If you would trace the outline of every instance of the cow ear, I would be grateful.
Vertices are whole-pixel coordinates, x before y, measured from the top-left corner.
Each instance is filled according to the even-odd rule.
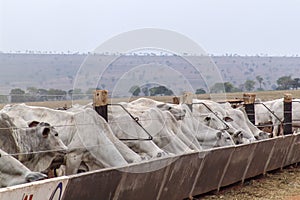
[[[37,172],[32,172],[28,174],[25,178],[25,179],[27,182],[31,182],[44,179],[47,178],[47,175]]]
[[[227,116],[223,118],[225,122],[232,122],[234,120],[230,117]]]
[[[222,135],[222,132],[217,132],[216,135],[217,139],[221,139]]]
[[[44,138],[47,138],[50,132],[50,128],[49,127],[45,127],[43,130],[42,134]]]
[[[155,107],[160,108],[161,108],[165,106],[167,104],[160,104]]]
[[[28,125],[31,129],[31,127],[35,127],[41,122],[36,121],[32,121],[28,123]]]
[[[204,121],[210,121],[211,119],[212,118],[208,116],[204,118]]]

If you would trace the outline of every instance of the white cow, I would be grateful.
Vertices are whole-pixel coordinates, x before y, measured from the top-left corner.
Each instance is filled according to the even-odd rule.
[[[226,106],[223,105],[213,101],[207,100],[203,100],[193,99],[193,114],[195,118],[196,118],[202,122],[206,125],[217,130],[224,131],[226,130],[233,138],[237,145],[238,144],[245,143],[249,143],[250,141],[246,138],[244,137],[243,130],[239,128],[241,127],[237,127],[232,123],[233,121],[232,117],[230,116],[225,108]]]
[[[217,130],[210,127],[206,125],[193,116],[192,112],[190,110],[186,105],[181,105],[185,108],[186,112],[186,115],[182,122],[181,128],[183,132],[189,139],[191,141],[194,143],[196,141],[199,145],[200,143],[200,148],[206,149],[216,147],[228,146],[235,145],[235,143],[233,139],[229,133],[227,131],[223,130]]]
[[[149,99],[142,98],[133,102],[127,103],[121,103],[133,116],[137,118],[142,125],[154,138],[153,140],[154,144],[150,141],[141,142],[139,141],[129,141],[131,148],[135,148],[135,151],[150,154],[151,158],[156,155],[150,152],[156,152],[160,149],[172,154],[180,154],[188,152],[191,150],[198,151],[202,149],[202,147],[209,148],[219,146],[234,145],[230,135],[225,131],[217,131],[205,125],[194,119],[187,106],[185,105],[179,105],[167,104]],[[118,107],[114,107],[110,109],[109,118],[110,123],[113,130],[118,136],[120,138],[126,139],[143,138],[147,137],[147,135],[125,111]],[[142,144],[149,142],[147,146]],[[145,148],[140,149],[139,145]]]
[[[51,123],[57,130],[61,139],[68,147],[68,153],[66,157],[66,175],[77,173],[81,166],[86,166],[89,170],[98,169],[103,167],[120,166],[128,165],[128,162],[136,162],[141,160],[141,158],[115,137],[110,128],[103,118],[98,115],[95,111],[89,108],[73,110],[72,112],[56,110],[42,107],[28,106],[24,104],[20,104],[16,105],[12,105],[6,106],[2,111],[13,116],[17,115],[27,121],[34,120],[39,120]]]
[[[46,172],[51,168],[55,166],[58,166],[63,163],[65,154],[67,149],[63,142],[59,139],[57,131],[51,126],[47,123],[42,122],[40,123],[36,121],[29,123],[29,125],[22,119],[17,116],[13,118],[8,115],[4,113],[0,113],[0,147],[7,153],[15,155],[17,159],[21,162],[31,170],[35,171]]]
[[[208,100],[199,100],[193,99],[194,106],[195,116],[201,119],[202,117],[206,125],[219,130],[225,130],[229,132],[232,136],[236,143],[236,144],[247,143],[254,141],[258,139],[264,139],[270,136],[266,133],[261,131],[252,124],[246,116],[244,111],[240,109],[233,109],[229,103],[221,104]]]
[[[187,152],[191,152],[191,150],[199,150],[199,144],[195,145],[189,141],[189,140],[178,127],[179,124],[177,120],[180,120],[184,118],[186,111],[179,105],[165,103],[146,98],[140,98],[129,103],[121,102],[120,104],[131,113],[135,117],[140,120],[139,122],[153,137],[153,141],[128,141],[125,143],[140,154],[144,153],[151,157],[159,157],[167,154],[181,154]],[[109,122],[114,132],[118,138],[125,139],[145,138],[149,135],[120,107],[116,106],[112,106],[109,110]]]
[[[180,105],[175,104],[165,103],[146,98],[140,98],[136,100],[129,103],[128,106],[132,108],[134,107],[136,109],[146,107],[155,108],[155,107],[162,111],[163,111],[165,121],[169,123],[169,128],[172,128],[174,134],[183,142],[193,150],[201,150],[201,147],[194,136],[193,136],[191,132],[185,131],[184,131],[186,124],[181,122],[185,119],[186,114],[189,109],[185,104],[178,104]],[[177,128],[180,127],[180,129]]]
[[[39,172],[33,172],[26,167],[19,161],[12,156],[8,154],[1,149],[0,150],[0,187],[6,187],[20,184],[25,183],[41,180],[47,178],[47,176]]]
[[[276,117],[270,112],[274,112],[272,110],[273,104],[277,101],[283,101],[283,99],[277,100],[275,100],[263,102],[260,101],[255,103],[255,125],[259,127],[260,126],[265,126],[263,125],[272,126],[279,126],[281,122],[277,121],[276,120],[276,124],[273,124],[273,117]],[[276,130],[272,129],[272,132],[276,132]],[[275,136],[277,133],[275,134],[271,134]],[[277,114],[275,113],[274,113],[275,115]]]
[[[166,155],[166,153],[171,154],[181,154],[187,152],[191,152],[191,149],[180,139],[185,137],[180,130],[176,125],[177,121],[174,116],[168,111],[163,111],[156,107],[149,107],[136,105],[127,105],[124,103],[121,104],[137,119],[139,118],[138,123],[134,120],[123,110],[119,107],[111,107],[109,114],[109,123],[113,131],[119,139],[144,139],[149,137],[146,132],[147,131],[152,137],[153,135],[153,140],[143,141],[135,140],[127,141],[126,144],[130,146],[135,152],[140,153],[144,153],[151,157],[160,157]],[[139,122],[143,128],[138,125]]]
[[[265,124],[271,121],[274,127],[273,128],[273,136],[278,136],[280,133],[281,122],[285,121],[284,120],[284,113],[283,108],[284,102],[283,98],[279,99],[263,102],[261,102],[265,105],[271,110],[271,112],[267,110],[264,106],[260,104],[256,104],[255,107],[256,124]],[[300,127],[300,99],[293,99],[292,106],[292,125],[294,129],[296,129]],[[271,113],[273,111],[274,115]]]
[[[242,107],[241,107],[234,109],[230,108],[226,111],[233,120],[234,121],[228,123],[235,127],[239,127],[240,130],[242,130],[243,137],[244,137],[250,140],[250,141],[266,139],[270,137],[271,136],[267,133],[262,131],[255,126],[249,119],[244,108]]]
[[[168,111],[178,120],[180,120],[184,118],[185,117],[186,109],[185,109],[181,107],[183,106],[174,104],[166,103],[161,102],[146,98],[140,98],[138,99],[133,101],[127,104],[128,107],[137,109],[139,108],[143,109],[152,108],[158,108],[162,111]]]
[[[256,125],[260,125],[260,124],[268,122],[272,122],[272,114],[270,113],[272,105],[277,101],[283,101],[283,99],[278,99],[276,100],[275,100],[263,102],[260,101],[255,103],[255,121]]]

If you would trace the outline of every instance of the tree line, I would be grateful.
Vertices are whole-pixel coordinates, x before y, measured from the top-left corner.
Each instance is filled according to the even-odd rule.
[[[234,86],[233,84],[229,82],[219,83],[214,84],[210,89],[211,94],[212,93],[216,93],[224,91],[227,92],[235,92],[256,91],[263,91],[266,84],[264,81],[264,78],[259,75],[257,75],[255,80],[247,80],[242,84],[238,86]],[[283,76],[278,78],[276,82],[277,86],[273,89],[276,90],[286,90],[295,89],[297,90],[300,86],[300,78],[293,78],[290,76]],[[256,88],[255,85],[259,85]]]
[[[66,91],[59,89],[46,89],[33,87],[29,87],[25,90],[18,88],[11,89],[9,96],[10,98],[9,100],[7,95],[0,95],[0,103],[10,102],[14,103],[23,102],[50,101],[70,100],[87,99],[92,98],[93,92],[96,88],[91,88],[86,91],[82,91],[81,89],[71,89]],[[227,93],[236,92],[255,91],[260,91],[264,90],[265,83],[263,78],[257,75],[255,80],[246,80],[244,83],[237,86],[232,83],[228,82],[216,83],[213,86],[206,90],[202,88],[196,89],[195,93],[198,94],[212,93],[229,92]],[[174,95],[173,91],[164,86],[159,85],[155,86],[148,86],[141,87],[137,86],[132,86],[128,92],[134,96],[169,96]],[[276,90],[283,90],[296,89],[300,88],[300,78],[293,78],[290,76],[283,76],[278,78],[276,82],[277,84]],[[256,84],[258,87],[254,88]]]
[[[258,75],[255,80],[247,80],[242,84],[236,87],[231,83],[230,82],[218,83],[214,84],[210,89],[211,94],[212,93],[216,93],[224,91],[227,92],[235,92],[256,91],[263,91],[266,84],[264,81],[264,78]],[[297,90],[300,86],[300,78],[293,78],[290,76],[283,76],[278,78],[276,82],[277,86],[273,89],[276,90],[286,90],[295,89]],[[260,86],[256,88],[255,85],[256,85]]]
[[[5,102],[10,101],[10,102],[14,103],[25,102],[49,101],[71,100],[72,99],[74,100],[87,98],[91,98],[93,94],[94,88],[91,88],[84,92],[80,89],[71,89],[67,91],[59,89],[46,89],[33,87],[29,87],[25,90],[18,88],[11,89],[10,94],[9,93],[10,100],[8,100],[6,96],[2,95],[0,100],[1,102]]]
[[[216,83],[206,91],[205,89],[201,88],[196,89],[195,94],[216,93],[227,92],[229,93],[236,92],[263,91],[266,84],[264,81],[264,78],[259,75],[257,76],[256,76],[255,80],[246,80],[244,83],[237,86],[230,82],[222,82]],[[168,96],[173,95],[173,92],[164,86],[160,86],[152,87],[151,88],[147,87],[132,86],[130,90],[128,91],[134,96]],[[300,88],[300,78],[293,78],[290,76],[283,76],[278,78],[276,82],[278,86],[274,89],[277,90],[283,90],[296,89]],[[256,88],[255,85],[259,85]]]

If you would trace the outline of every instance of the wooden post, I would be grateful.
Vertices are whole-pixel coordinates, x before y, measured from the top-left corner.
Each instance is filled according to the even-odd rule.
[[[192,112],[193,111],[192,108],[192,103],[193,93],[189,92],[184,92],[183,97],[183,103],[187,105],[191,111]]]
[[[292,95],[290,94],[284,94],[284,104],[283,108],[284,116],[283,133],[284,135],[291,134],[292,134]]]
[[[180,100],[179,97],[174,97],[172,98],[173,104],[180,104]]]
[[[256,94],[252,93],[245,93],[243,94],[244,106],[245,106],[245,110],[250,121],[254,124],[255,124],[255,107],[254,103],[255,103]]]
[[[108,99],[108,91],[106,90],[96,90],[94,91],[93,104],[95,111],[107,121],[108,121],[107,109]]]

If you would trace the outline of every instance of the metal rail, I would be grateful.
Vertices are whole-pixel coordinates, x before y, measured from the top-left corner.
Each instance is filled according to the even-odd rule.
[[[125,141],[146,141],[153,140],[153,136],[139,123],[139,119],[138,117],[134,117],[123,105],[119,104],[115,103],[117,104],[107,104],[110,106],[120,106],[133,120],[137,123],[148,136],[148,138],[141,138],[133,139],[135,138],[129,139],[122,139],[122,138],[118,140]]]

